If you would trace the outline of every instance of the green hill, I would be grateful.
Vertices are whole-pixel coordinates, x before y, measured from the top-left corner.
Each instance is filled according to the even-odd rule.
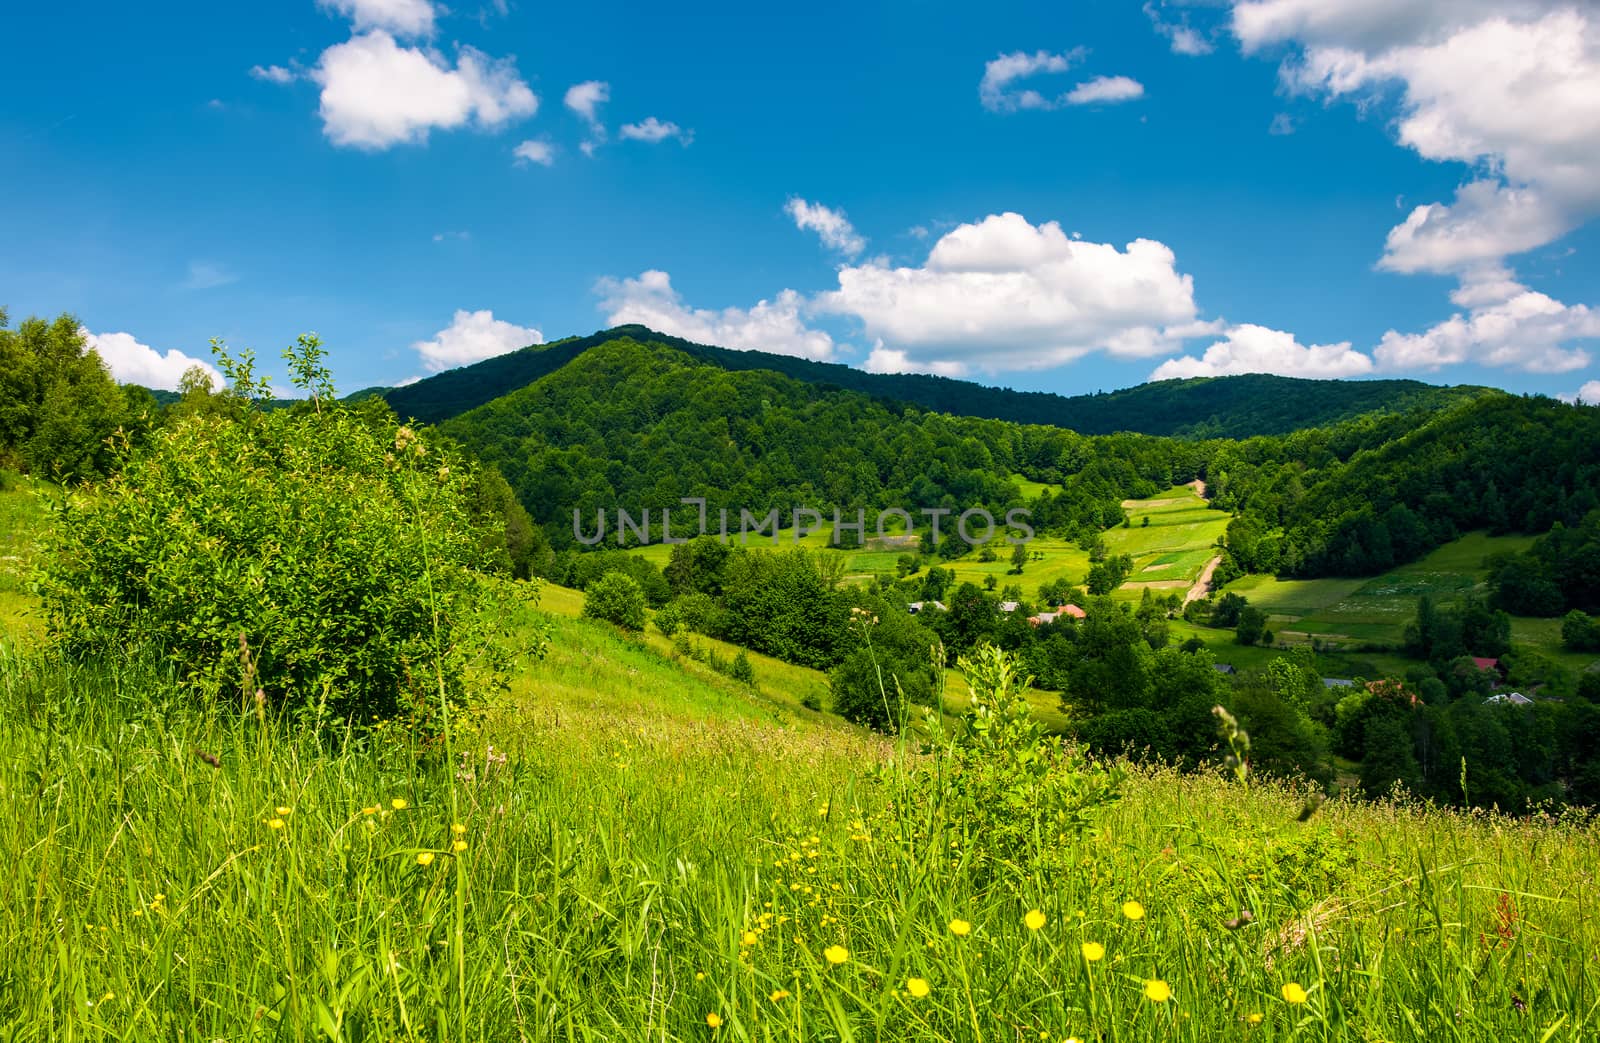
[[[907,403],[935,412],[1063,427],[1087,434],[1134,432],[1158,435],[1242,438],[1332,424],[1365,413],[1432,409],[1495,392],[1477,386],[1442,387],[1411,380],[1338,381],[1298,379],[1259,374],[1155,382],[1112,392],[1073,396],[1018,391],[922,374],[873,374],[847,366],[755,351],[740,351],[695,343],[633,325],[531,347],[440,374],[402,388],[376,389],[400,415],[435,424],[516,390],[568,364],[586,351],[622,338],[671,347],[698,360],[731,371],[766,370],[817,386],[860,392],[884,400]]]

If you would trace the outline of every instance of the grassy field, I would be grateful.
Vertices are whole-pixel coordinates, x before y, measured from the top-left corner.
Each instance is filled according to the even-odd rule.
[[[39,553],[38,542],[48,513],[43,496],[48,488],[29,479],[7,474],[0,476],[0,637],[8,635],[20,638],[36,636],[42,631],[42,622],[38,616],[35,603],[27,591],[29,573]]]
[[[1301,795],[1274,787],[1129,769],[1115,801],[1083,813],[1082,829],[996,834],[976,827],[941,783],[941,762],[710,681],[607,627],[556,615],[551,655],[523,666],[513,690],[456,734],[454,756],[409,740],[319,737],[288,724],[201,714],[171,680],[131,663],[81,669],[0,652],[0,784],[14,827],[0,833],[0,938],[15,956],[0,981],[0,1020],[9,1039],[902,1040],[1581,1040],[1595,1032],[1600,926],[1587,909],[1600,855],[1595,826],[1333,801],[1308,822],[1296,822]],[[1097,771],[1059,762],[1064,785]]]
[[[1138,599],[1147,586],[1161,593],[1186,591],[1215,553],[1214,544],[1224,532],[1230,516],[1210,509],[1190,486],[1177,486],[1149,499],[1124,501],[1132,527],[1108,529],[1104,534],[1108,554],[1128,554],[1135,559],[1134,573],[1115,595],[1122,599]],[[1063,579],[1081,586],[1090,568],[1088,553],[1069,541],[1040,536],[1028,545],[1037,558],[1027,563],[1021,576],[1011,573],[1010,546],[998,539],[995,562],[981,562],[976,552],[950,562],[924,558],[924,568],[939,567],[953,571],[956,583],[971,582],[981,586],[992,576],[999,589],[1011,584],[1021,585],[1027,598],[1033,598],[1041,586]],[[846,555],[846,579],[861,582],[879,573],[894,576],[898,559],[915,547],[866,548],[841,552],[832,549],[832,522],[828,521],[817,531],[795,541],[791,530],[781,533],[777,549],[797,547]],[[655,544],[633,551],[663,568],[670,558],[671,546]],[[1026,495],[1033,496],[1050,487],[1017,478]],[[748,547],[771,547],[770,539],[750,539]],[[954,522],[946,518],[941,531],[949,531]]]
[[[1513,536],[1493,537],[1475,532],[1443,546],[1421,560],[1369,579],[1280,580],[1270,576],[1245,576],[1224,589],[1242,595],[1269,614],[1270,625],[1280,642],[1305,643],[1313,638],[1349,651],[1366,644],[1397,646],[1402,642],[1404,626],[1414,618],[1419,599],[1430,594],[1438,605],[1447,605],[1471,594],[1487,594],[1485,559],[1492,554],[1526,550],[1533,537]],[[1558,619],[1513,619],[1513,640],[1574,669],[1583,669],[1596,659],[1593,655],[1568,652],[1561,648]],[[1406,660],[1380,652],[1353,654],[1386,670],[1403,670]]]

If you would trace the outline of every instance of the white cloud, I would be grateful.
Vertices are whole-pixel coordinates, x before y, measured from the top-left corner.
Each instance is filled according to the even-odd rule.
[[[1268,128],[1269,134],[1277,136],[1291,135],[1295,132],[1296,127],[1293,117],[1286,113],[1277,113],[1273,118]]]
[[[994,112],[1012,112],[1022,110],[1051,110],[1070,105],[1122,102],[1143,96],[1143,85],[1127,76],[1098,76],[1078,84],[1071,91],[1051,98],[1032,88],[1016,89],[1015,83],[1030,76],[1060,74],[1069,70],[1086,52],[1081,48],[1069,52],[1055,53],[1045,51],[1005,53],[987,63],[979,87],[980,101],[985,108]]]
[[[1215,49],[1206,37],[1188,24],[1186,15],[1180,15],[1180,21],[1168,22],[1162,18],[1160,7],[1153,0],[1144,4],[1143,9],[1156,31],[1169,39],[1172,52],[1177,54],[1191,56],[1199,56],[1211,53]]]
[[[625,124],[620,128],[619,133],[622,138],[650,143],[658,143],[669,138],[676,138],[685,146],[691,143],[693,138],[692,132],[683,130],[674,122],[660,120],[652,116],[639,123]]]
[[[935,366],[992,371],[1045,368],[1100,350],[1125,359],[1169,353],[1199,331],[1191,277],[1177,272],[1173,252],[1160,242],[1138,238],[1124,248],[1070,239],[1055,221],[1035,226],[1016,213],[1006,213],[959,226],[937,240],[921,267],[891,267],[879,261],[841,268],[838,289],[816,297],[817,310],[856,317],[871,337],[887,346],[879,362],[932,371]]]
[[[357,31],[377,29],[408,37],[425,37],[433,34],[435,11],[429,0],[321,0],[323,6],[351,20]]]
[[[1586,381],[1575,393],[1557,395],[1557,397],[1566,402],[1594,406],[1600,406],[1600,380]]]
[[[1145,94],[1143,84],[1128,77],[1120,76],[1099,76],[1079,84],[1064,97],[1066,104],[1079,105],[1102,103],[1115,103],[1137,99]]]
[[[597,148],[607,140],[607,131],[599,116],[599,107],[608,102],[610,97],[609,83],[593,80],[576,84],[568,88],[564,96],[564,105],[580,117],[588,127],[588,137],[578,147],[587,156],[592,156]]]
[[[553,145],[547,141],[529,139],[522,142],[513,149],[513,154],[521,164],[538,164],[548,167],[554,165],[555,149]]]
[[[510,59],[495,60],[470,47],[462,47],[455,67],[434,52],[399,46],[388,32],[374,30],[324,51],[310,77],[322,87],[320,112],[326,136],[335,144],[379,150],[403,143],[424,143],[433,128],[451,129],[470,124],[490,129],[536,112],[539,100],[519,77]]]
[[[1227,328],[1224,339],[1212,345],[1199,357],[1187,356],[1166,360],[1151,375],[1151,380],[1250,373],[1265,373],[1306,378],[1340,378],[1364,375],[1373,369],[1373,359],[1353,349],[1349,342],[1323,345],[1303,345],[1290,333],[1252,324],[1243,324]]]
[[[1469,363],[1546,373],[1569,372],[1589,365],[1591,354],[1573,342],[1600,338],[1600,312],[1582,305],[1568,305],[1521,285],[1504,268],[1488,267],[1469,273],[1451,299],[1465,310],[1417,335],[1389,330],[1373,353],[1380,367],[1393,370],[1437,370],[1446,365]]]
[[[495,318],[490,310],[469,311],[462,309],[455,312],[450,326],[440,331],[430,340],[417,342],[412,346],[422,358],[425,368],[430,372],[438,372],[507,353],[534,344],[543,343],[543,335],[539,329],[523,327]]]
[[[191,261],[188,266],[186,277],[180,285],[181,290],[205,290],[231,284],[237,281],[237,276],[220,264],[203,261]]]
[[[592,127],[599,123],[598,107],[610,100],[609,84],[603,81],[586,81],[569,87],[564,96],[564,104]]]
[[[175,349],[170,349],[164,354],[138,341],[133,335],[123,332],[96,334],[80,329],[88,348],[95,351],[107,365],[115,380],[163,390],[176,390],[184,372],[194,366],[200,366],[211,378],[214,388],[221,388],[225,383],[221,373],[208,363],[185,354]]]
[[[1008,112],[1020,109],[1037,109],[1053,107],[1053,103],[1035,90],[1013,91],[1012,86],[1017,80],[1040,74],[1064,74],[1085,53],[1081,48],[1070,52],[1054,53],[1041,50],[1030,54],[1020,51],[1001,55],[987,63],[979,88],[980,100],[984,108],[996,112]]]
[[[822,360],[833,359],[837,347],[828,333],[808,328],[801,315],[806,303],[800,294],[786,288],[773,301],[762,300],[748,310],[732,307],[718,311],[688,307],[671,284],[670,277],[665,271],[648,270],[631,279],[602,278],[595,288],[609,325],[635,323],[696,342]]]
[[[1281,75],[1289,89],[1367,103],[1393,86],[1399,93],[1398,141],[1429,160],[1465,163],[1478,172],[1450,204],[1438,202],[1418,207],[1390,234],[1382,266],[1399,271],[1454,272],[1550,243],[1600,212],[1600,16],[1594,5],[1545,0],[1251,0],[1235,5],[1232,26],[1247,50],[1287,41],[1300,44],[1300,55],[1285,64]]]
[[[297,74],[292,70],[283,66],[273,65],[266,66],[256,65],[251,68],[249,72],[253,78],[267,82],[282,85],[290,83],[297,79]]]
[[[818,203],[814,204],[798,197],[791,197],[786,204],[785,211],[794,221],[798,229],[815,231],[826,246],[848,256],[858,256],[866,247],[866,240],[858,234],[843,212]]]

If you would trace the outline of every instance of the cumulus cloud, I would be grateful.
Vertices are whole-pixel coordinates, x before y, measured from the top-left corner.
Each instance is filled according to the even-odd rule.
[[[1398,141],[1429,160],[1462,162],[1480,172],[1453,200],[1416,207],[1389,235],[1381,265],[1395,271],[1455,272],[1547,244],[1600,212],[1600,9],[1565,0],[1319,0],[1248,0],[1234,4],[1232,26],[1247,51],[1284,41],[1299,45],[1299,54],[1283,66],[1282,78],[1289,89],[1366,103],[1392,89],[1399,95]]]
[[[163,353],[137,340],[133,335],[123,332],[96,334],[80,329],[88,348],[96,352],[119,383],[130,383],[163,390],[176,390],[183,374],[191,367],[198,366],[208,374],[215,388],[224,387],[223,375],[208,363],[172,348]]]
[[[786,204],[785,211],[794,221],[797,228],[816,232],[824,245],[847,256],[856,256],[866,248],[866,240],[858,234],[843,212],[818,203],[811,203],[798,197],[791,197]]]
[[[1489,267],[1467,274],[1451,299],[1464,310],[1418,334],[1405,334],[1390,329],[1373,353],[1381,368],[1399,370],[1437,370],[1447,365],[1467,363],[1547,373],[1570,372],[1590,364],[1591,353],[1573,343],[1600,337],[1600,312],[1582,305],[1568,305],[1521,285],[1503,268]]]
[[[807,327],[803,317],[806,302],[800,294],[787,288],[770,301],[762,300],[749,309],[731,307],[720,310],[698,309],[687,306],[671,283],[669,273],[649,269],[633,279],[602,278],[595,288],[609,325],[635,323],[696,342],[822,360],[833,359],[837,348],[830,334]]]
[[[284,85],[293,82],[297,77],[296,73],[288,68],[276,65],[256,65],[251,68],[249,72],[252,78],[280,85]]]
[[[1285,376],[1315,378],[1340,378],[1364,375],[1372,371],[1374,364],[1370,357],[1353,349],[1349,342],[1321,345],[1301,345],[1293,334],[1253,324],[1242,324],[1228,328],[1223,339],[1210,346],[1200,357],[1187,356],[1166,360],[1151,375],[1151,380],[1251,373],[1267,373]]]
[[[1593,380],[1585,382],[1575,393],[1558,395],[1557,397],[1564,401],[1593,406],[1600,406],[1600,380]]]
[[[522,142],[513,149],[513,153],[520,164],[538,164],[548,167],[554,165],[555,155],[555,147],[547,141],[539,140],[527,140]]]
[[[1064,97],[1066,104],[1078,105],[1121,102],[1140,98],[1145,92],[1142,84],[1128,77],[1120,76],[1099,76],[1079,84]]]
[[[639,123],[625,124],[620,128],[619,133],[622,138],[654,144],[670,138],[675,138],[686,146],[692,142],[693,134],[672,121],[662,121],[652,116]]]
[[[491,310],[469,311],[462,309],[455,311],[451,325],[440,331],[430,340],[416,342],[413,347],[421,357],[425,368],[431,372],[438,372],[504,354],[534,344],[544,343],[541,330],[520,326],[494,318]]]
[[[1080,48],[1069,52],[1055,53],[1045,51],[1005,53],[987,63],[979,87],[980,102],[991,112],[1013,112],[1021,110],[1050,110],[1072,105],[1121,102],[1140,97],[1144,92],[1143,85],[1126,76],[1098,76],[1078,84],[1070,91],[1051,97],[1033,88],[1018,88],[1018,81],[1034,76],[1066,73],[1087,52]]]
[[[322,6],[350,20],[357,30],[377,29],[408,37],[425,37],[431,35],[434,29],[435,10],[429,0],[321,0]]]
[[[1005,213],[960,226],[939,238],[920,267],[894,267],[876,261],[840,269],[838,289],[818,295],[815,306],[820,311],[859,319],[869,336],[887,346],[877,364],[933,371],[937,368],[990,371],[1036,369],[1064,363],[1098,350],[1126,359],[1170,353],[1200,331],[1191,277],[1177,272],[1174,253],[1160,242],[1140,238],[1122,247],[1071,239],[1055,221],[1035,226],[1019,214]]]
[[[609,83],[602,81],[586,81],[569,87],[564,96],[564,105],[592,127],[599,123],[599,107],[609,101]]]
[[[320,113],[326,135],[333,144],[378,150],[404,143],[423,144],[432,129],[453,129],[469,124],[483,128],[494,128],[536,112],[539,100],[518,75],[510,59],[495,60],[470,47],[462,47],[455,66],[432,51],[400,46],[388,32],[376,29],[325,50],[310,77],[322,88]]]

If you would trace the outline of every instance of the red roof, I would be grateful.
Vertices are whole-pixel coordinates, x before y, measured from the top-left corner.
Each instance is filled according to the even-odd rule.
[[[1497,670],[1499,665],[1497,658],[1471,657],[1474,664],[1479,670]]]
[[[1058,612],[1066,614],[1075,618],[1081,619],[1086,617],[1086,611],[1075,604],[1067,604],[1059,608]]]

